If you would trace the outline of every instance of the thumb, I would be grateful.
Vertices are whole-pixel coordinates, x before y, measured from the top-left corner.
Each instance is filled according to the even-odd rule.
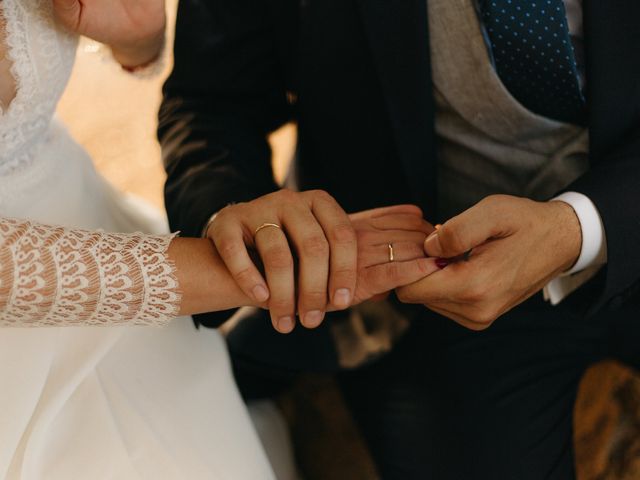
[[[82,5],[79,0],[53,0],[53,8],[56,19],[64,26],[73,31],[76,31],[80,22],[82,9]]]
[[[495,215],[487,202],[480,202],[456,217],[452,218],[435,231],[425,240],[424,247],[426,254],[431,257],[448,258],[456,257],[482,244],[491,238],[503,233],[503,230],[499,215]]]

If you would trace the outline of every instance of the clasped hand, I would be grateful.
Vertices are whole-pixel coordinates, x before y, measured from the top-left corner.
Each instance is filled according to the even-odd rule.
[[[416,282],[438,269],[434,259],[426,258],[423,247],[426,238],[434,228],[423,219],[419,208],[407,205],[376,209],[348,215],[329,194],[321,191],[296,192],[281,190],[246,203],[234,204],[221,210],[207,229],[206,235],[212,240],[235,281],[256,306],[269,309],[274,327],[284,334],[294,329],[296,313],[305,327],[314,328],[322,323],[326,311],[340,310],[389,292],[398,287]],[[389,244],[394,250],[391,262]]]
[[[255,305],[269,309],[274,327],[285,334],[294,329],[296,313],[305,327],[314,328],[322,323],[325,312],[342,309],[396,290],[399,299],[406,303],[418,303],[473,330],[484,330],[500,316],[538,291],[555,276],[570,268],[579,255],[581,243],[580,224],[572,208],[564,202],[540,202],[504,195],[490,196],[444,224],[437,231],[423,219],[419,208],[408,205],[383,208],[347,215],[331,196],[321,191],[297,192],[282,190],[250,202],[230,206],[222,210],[211,224],[207,232],[236,282]],[[264,272],[264,277],[252,257],[250,251],[255,251]],[[391,244],[394,258],[389,258]]]
[[[396,293],[402,302],[422,304],[472,330],[486,329],[499,317],[537,292],[554,277],[569,269],[579,257],[582,239],[580,223],[572,207],[561,201],[541,202],[505,195],[495,195],[486,198],[468,210],[448,221],[425,241],[425,250],[428,255],[444,259],[439,265],[449,264],[443,269],[412,285],[399,288]]]

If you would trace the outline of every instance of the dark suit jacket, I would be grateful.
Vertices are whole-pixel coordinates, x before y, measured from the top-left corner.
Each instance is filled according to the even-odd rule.
[[[174,70],[165,86],[159,129],[167,169],[166,202],[172,228],[197,237],[209,216],[232,201],[245,201],[277,189],[273,180],[267,134],[291,119],[299,123],[299,148],[295,166],[297,186],[302,190],[319,188],[329,191],[348,212],[403,202],[419,203],[429,221],[439,220],[436,202],[437,165],[426,0],[180,0]],[[608,264],[602,275],[596,306],[619,305],[640,280],[640,0],[584,0],[584,7],[591,156],[591,170],[568,189],[584,193],[594,201],[604,221],[608,246]]]

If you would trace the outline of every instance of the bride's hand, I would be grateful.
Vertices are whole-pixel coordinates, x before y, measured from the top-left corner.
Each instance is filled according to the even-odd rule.
[[[425,221],[419,208],[411,205],[402,205],[365,211],[350,215],[350,219],[357,235],[358,253],[358,264],[356,289],[352,305],[368,300],[385,296],[397,287],[414,283],[439,270],[433,258],[426,258],[423,246],[425,238],[434,230],[432,225]]]
[[[165,4],[164,0],[53,0],[54,12],[58,21],[70,31],[83,35],[110,46],[117,61],[126,67],[134,67],[154,61],[163,46],[166,21]]]

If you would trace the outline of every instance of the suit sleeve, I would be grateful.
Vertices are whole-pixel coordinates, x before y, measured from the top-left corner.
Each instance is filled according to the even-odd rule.
[[[273,176],[267,135],[287,121],[290,115],[269,12],[265,2],[254,0],[182,0],[179,5],[176,29],[175,66],[164,87],[164,96],[160,111],[159,136],[163,151],[163,159],[168,176],[165,186],[165,201],[172,230],[181,230],[183,236],[198,236],[209,217],[229,203],[250,200],[277,189]]]
[[[290,109],[286,100],[286,91],[277,53],[271,16],[266,2],[255,0],[180,0],[177,19],[174,69],[164,86],[159,118],[159,135],[167,177],[165,188],[165,202],[172,231],[181,231],[183,236],[198,236],[211,215],[230,203],[250,200],[278,189],[273,177],[270,148],[266,136],[290,119]],[[196,322],[209,326],[217,326],[230,316],[230,311],[196,317]]]
[[[567,189],[585,194],[593,202],[600,214],[606,234],[607,250],[607,264],[599,277],[602,282],[601,294],[597,297],[592,312],[606,306],[620,306],[628,296],[635,294],[640,284],[640,121],[630,131],[622,145],[610,153],[594,160],[592,169]]]

